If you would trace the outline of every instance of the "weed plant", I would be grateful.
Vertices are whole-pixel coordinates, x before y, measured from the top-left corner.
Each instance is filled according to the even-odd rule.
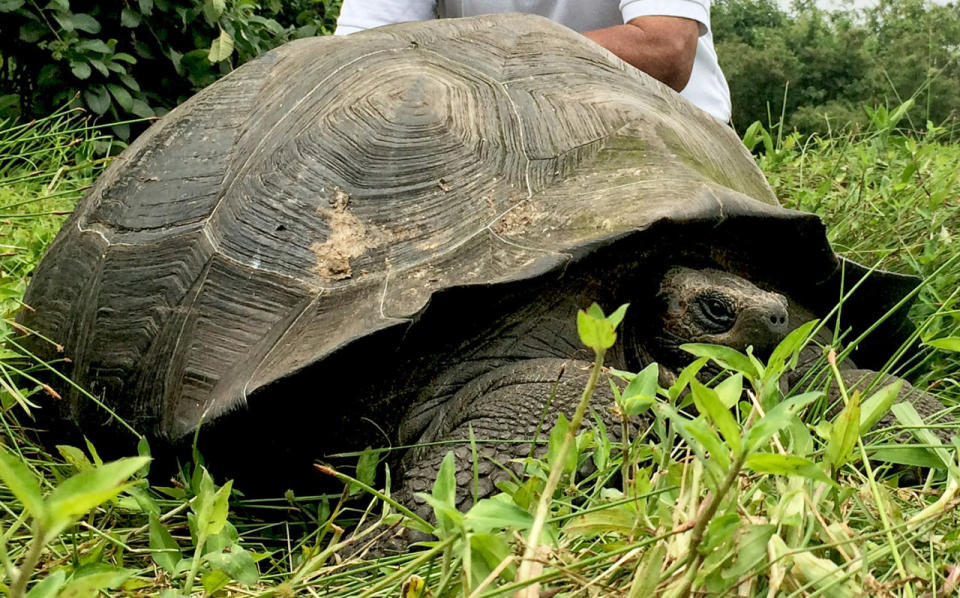
[[[248,500],[227,482],[220,486],[206,473],[199,454],[168,484],[146,478],[150,447],[142,440],[138,456],[103,464],[93,445],[58,447],[54,455],[33,442],[28,413],[53,398],[30,374],[45,366],[16,351],[20,331],[13,322],[27,278],[64,216],[106,162],[103,138],[75,112],[60,112],[33,124],[0,126],[0,221],[2,228],[0,415],[0,588],[12,597],[131,595],[414,597],[441,596],[686,596],[693,592],[749,596],[948,596],[958,585],[960,465],[955,444],[944,444],[907,405],[892,405],[896,387],[876,388],[864,394],[844,387],[832,348],[824,346],[824,376],[841,388],[841,403],[830,412],[819,387],[787,395],[780,383],[814,329],[815,322],[792,333],[765,363],[727,348],[690,345],[692,363],[670,388],[660,388],[655,365],[636,373],[605,372],[615,389],[616,405],[591,402],[592,385],[606,382],[598,365],[571,421],[545,422],[544,450],[522,462],[524,476],[499,484],[501,494],[477,501],[466,514],[453,508],[456,482],[451,458],[444,461],[428,499],[436,518],[427,522],[392,502],[388,487],[373,488],[378,451],[362,454],[355,478],[327,469],[346,484],[341,496]],[[923,136],[901,136],[895,128],[897,112],[876,111],[872,128],[807,139],[751,127],[745,136],[785,205],[820,212],[839,251],[864,263],[921,275],[926,283],[913,314],[925,346],[903,357],[906,373],[951,406],[957,404],[956,362],[945,349],[957,348],[956,247],[959,149],[948,132],[929,125]],[[600,365],[622,319],[640,316],[621,309],[608,316],[596,307],[579,315],[578,330]],[[420,551],[365,561],[365,546],[403,525],[434,536]],[[615,443],[594,414],[606,409],[647,423]],[[898,488],[897,449],[927,466],[920,484]],[[723,371],[707,385],[694,375],[709,362]],[[896,428],[870,431],[882,415],[893,410]]]

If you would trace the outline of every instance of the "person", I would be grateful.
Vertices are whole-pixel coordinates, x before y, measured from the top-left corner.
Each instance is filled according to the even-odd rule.
[[[731,107],[729,88],[718,63],[710,28],[710,0],[343,0],[335,34],[343,35],[387,24],[444,17],[456,17],[505,12],[519,12],[539,14],[577,31],[604,47],[625,61],[668,85],[699,107],[723,122],[730,121]]]

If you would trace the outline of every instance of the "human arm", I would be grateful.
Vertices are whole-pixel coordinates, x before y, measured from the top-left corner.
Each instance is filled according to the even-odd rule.
[[[701,25],[697,21],[683,17],[647,15],[633,18],[625,24],[584,32],[585,36],[607,49],[628,63],[661,81],[677,91],[681,91],[687,84],[693,67]]]

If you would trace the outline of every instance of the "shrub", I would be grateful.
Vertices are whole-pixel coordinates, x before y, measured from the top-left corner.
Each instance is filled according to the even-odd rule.
[[[153,116],[168,110],[239,64],[293,38],[329,33],[335,22],[340,0],[128,0],[121,3],[102,3],[89,0],[52,0],[46,5],[22,0],[0,0],[0,116],[35,116],[48,113],[79,93],[79,100],[95,114],[115,121]],[[126,124],[116,127],[121,137],[130,134]]]

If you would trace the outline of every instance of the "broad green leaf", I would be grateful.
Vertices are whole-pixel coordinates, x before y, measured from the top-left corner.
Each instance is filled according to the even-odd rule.
[[[745,461],[747,467],[758,473],[789,476],[798,476],[826,483],[832,485],[836,485],[823,471],[817,464],[805,458],[792,455],[785,455],[770,453],[756,453],[747,457]]]
[[[651,363],[637,374],[633,378],[624,390],[620,401],[622,413],[630,418],[647,410],[655,400],[658,389],[659,366],[655,363]]]
[[[8,452],[3,446],[0,450],[0,480],[21,503],[25,509],[32,517],[42,519],[47,509],[43,499],[40,486],[36,478],[19,457]]]
[[[141,15],[137,12],[125,7],[121,10],[121,17],[120,22],[123,27],[132,28],[139,26],[141,19]]]
[[[579,310],[577,317],[577,324],[579,336],[582,343],[596,352],[601,352],[606,350],[613,346],[616,341],[616,335],[613,325],[601,314],[599,318],[593,313],[590,313]],[[596,303],[590,307],[590,312],[594,312],[600,310]]]
[[[860,391],[855,391],[842,411],[832,422],[831,431],[824,452],[824,460],[835,474],[847,461],[849,456],[859,437],[860,423]]]
[[[548,466],[551,468],[557,465],[560,458],[560,451],[570,423],[562,412],[558,417],[557,423],[551,428],[548,443],[547,453],[546,457]],[[573,473],[576,463],[576,451],[572,450],[567,453],[562,467],[565,474]]]
[[[462,527],[464,523],[464,514],[459,511],[455,506],[444,501],[438,500],[434,496],[423,493],[418,493],[417,496],[423,499],[433,509],[435,517],[438,522],[439,534],[434,530],[427,530],[442,537]]]
[[[232,545],[229,552],[222,551],[208,555],[204,557],[211,566],[224,572],[241,584],[249,586],[256,584],[259,579],[259,573],[253,555],[238,545]]]
[[[203,13],[205,18],[210,25],[216,25],[219,19],[224,12],[226,7],[226,0],[204,0],[203,7]]]
[[[661,541],[647,550],[641,558],[639,565],[636,569],[627,598],[645,598],[656,595],[655,590],[658,584],[662,567],[666,557],[666,547]]]
[[[111,47],[100,39],[86,39],[77,43],[75,47],[78,50],[85,52],[95,52],[106,55],[114,54]]]
[[[741,398],[743,391],[743,374],[737,373],[727,378],[715,386],[714,390],[716,391],[717,396],[724,408],[729,409],[733,408]]]
[[[604,534],[613,533],[627,535],[634,531],[637,526],[637,513],[626,505],[622,504],[582,514],[570,519],[563,527],[563,532],[577,537],[591,537]]]
[[[228,480],[221,488],[219,488],[213,497],[206,519],[200,519],[198,513],[198,525],[199,535],[208,537],[214,536],[220,533],[226,523],[229,509],[229,499],[232,488],[232,480]]]
[[[126,488],[125,481],[150,460],[141,456],[117,460],[100,466],[93,470],[79,473],[66,480],[52,492],[47,501],[48,510],[43,527],[50,535],[54,535],[71,523],[73,519],[81,516],[122,492]]]
[[[911,434],[922,444],[932,445],[938,448],[926,449],[935,455],[955,479],[960,479],[960,469],[957,464],[956,457],[951,451],[944,447],[939,439],[925,424],[913,405],[908,402],[901,402],[892,406],[891,411],[899,422],[905,426],[910,427]]]
[[[375,480],[376,474],[376,469],[379,462],[379,452],[368,446],[363,451],[359,457],[356,468],[356,479],[366,485],[372,486]],[[361,492],[360,486],[352,483],[349,492],[351,496]]]
[[[25,0],[0,0],[0,12],[12,12],[17,10],[25,4]]]
[[[72,72],[74,76],[81,80],[89,78],[92,73],[91,65],[87,62],[77,61],[70,61],[71,72]]]
[[[201,578],[201,583],[207,595],[212,595],[224,588],[230,583],[231,579],[227,573],[219,569],[213,569],[203,574]]]
[[[615,329],[622,321],[624,317],[629,304],[623,304],[613,313],[606,317],[606,319]]]
[[[183,558],[179,545],[166,528],[159,520],[157,516],[151,515],[149,521],[149,545],[152,559],[171,575],[175,575],[177,563]]]
[[[719,435],[707,425],[705,418],[698,418],[686,422],[686,432],[696,439],[724,471],[730,466],[729,450],[722,442]]]
[[[708,357],[723,367],[740,373],[749,379],[754,380],[759,377],[757,369],[749,357],[733,348],[721,345],[717,345],[694,343],[680,345],[680,348],[697,357]]]
[[[505,528],[524,530],[529,528],[533,519],[530,513],[510,503],[491,499],[480,499],[465,515],[464,520],[467,527],[473,532],[484,533]]]
[[[138,6],[142,14],[146,16],[151,16],[154,5],[153,0],[138,0]]]
[[[234,40],[227,31],[221,29],[219,37],[212,41],[208,55],[208,60],[212,63],[217,63],[228,59],[234,51]]]
[[[125,111],[130,112],[133,106],[133,99],[129,92],[123,87],[119,85],[108,82],[107,87],[119,106]]]
[[[506,538],[501,534],[475,533],[470,535],[470,545],[473,564],[471,575],[471,582],[474,587],[478,586],[492,571],[510,555],[511,550]],[[510,564],[501,574],[501,579],[508,580],[514,580],[516,567]],[[428,598],[429,594],[425,591],[421,598]],[[549,536],[545,536],[548,542],[550,540]]]
[[[59,597],[64,598],[79,596],[96,596],[102,591],[118,588],[133,574],[133,570],[116,567],[103,563],[99,563],[92,566],[87,566],[76,572],[72,578],[61,591]]]
[[[668,390],[667,393],[671,401],[675,401],[689,384],[691,380],[695,379],[698,373],[709,360],[709,357],[700,357],[682,370],[675,381]]]
[[[767,442],[772,435],[785,428],[791,418],[808,405],[821,397],[823,393],[818,391],[796,395],[778,403],[772,408],[759,420],[754,423],[747,432],[745,438],[745,449],[748,454],[754,451]]]
[[[110,72],[106,64],[102,60],[95,58],[87,58],[88,64],[94,68],[100,73],[106,77],[109,77]]]
[[[86,89],[83,94],[86,104],[92,111],[98,115],[103,115],[110,108],[110,98],[109,93],[103,85],[96,85]]]
[[[702,419],[691,420],[680,414],[669,406],[663,403],[657,403],[655,407],[659,416],[669,419],[677,433],[684,439],[700,461],[705,465],[705,469],[711,478],[711,483],[715,489],[722,480],[724,473],[719,465],[719,461],[708,459],[704,449],[710,450],[698,436],[708,438],[707,442],[713,445],[717,455],[724,454],[723,445],[716,433],[708,428]],[[712,435],[713,441],[709,440]]]
[[[741,521],[740,516],[735,513],[716,514],[711,520],[706,533],[701,543],[696,548],[700,553],[706,555],[712,552],[719,547],[728,544],[732,545],[734,538],[734,534],[741,525]]]
[[[728,408],[724,406],[715,390],[707,387],[693,379],[691,386],[694,401],[701,414],[714,424],[732,451],[737,455],[741,452],[742,446],[739,426]]]
[[[98,21],[90,15],[83,13],[72,13],[70,17],[71,24],[73,28],[92,34],[100,33],[101,27]]]
[[[26,598],[54,598],[65,583],[66,579],[66,574],[63,568],[56,570],[45,578],[32,587],[30,591],[26,594]]]
[[[76,447],[68,445],[57,445],[56,448],[65,461],[75,468],[78,472],[94,470],[94,465],[87,457],[82,450]]]
[[[796,364],[799,353],[808,337],[813,330],[818,324],[820,320],[812,320],[798,327],[789,333],[778,345],[771,354],[765,373],[765,377],[775,377],[779,378],[785,369],[792,369]]]
[[[860,415],[859,427],[861,435],[865,434],[873,428],[889,411],[891,407],[896,400],[903,385],[903,380],[898,380],[878,390],[869,398],[862,403]]]
[[[869,449],[869,453],[871,461],[881,462],[927,468],[943,468],[943,462],[938,456],[928,449],[906,445],[881,445]]]
[[[445,505],[456,508],[456,472],[455,457],[453,452],[449,450],[444,457],[436,477],[432,490],[432,495],[435,500]]]
[[[939,349],[955,352],[960,352],[960,337],[946,337],[932,340],[924,342],[927,346]]]

